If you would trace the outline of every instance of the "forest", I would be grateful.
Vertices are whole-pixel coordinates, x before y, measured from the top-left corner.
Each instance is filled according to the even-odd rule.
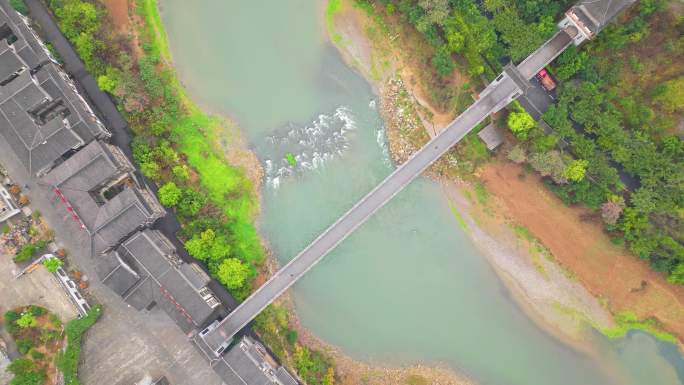
[[[629,9],[595,38],[579,47],[571,47],[547,68],[559,82],[555,103],[543,116],[546,128],[536,122],[517,105],[511,105],[504,121],[517,141],[507,154],[508,159],[542,175],[548,188],[554,192],[568,205],[582,204],[594,211],[615,244],[623,244],[637,256],[648,261],[655,270],[667,273],[671,282],[684,284],[684,130],[684,21],[680,11],[669,0],[644,0]],[[556,24],[573,1],[541,0],[485,0],[481,2],[466,0],[357,0],[361,6],[370,6],[390,17],[398,15],[403,23],[417,31],[432,49],[432,56],[428,59],[435,85],[447,87],[454,70],[466,73],[475,84],[491,81],[507,62],[518,63],[556,32]],[[449,95],[445,91],[434,95]]]

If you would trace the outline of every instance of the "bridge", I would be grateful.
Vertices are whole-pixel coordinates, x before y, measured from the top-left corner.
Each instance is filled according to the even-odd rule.
[[[477,100],[442,131],[357,203],[299,254],[283,267],[224,319],[213,323],[194,337],[195,344],[212,360],[218,359],[227,347],[234,336],[268,305],[306,273],[329,252],[360,226],[373,214],[466,135],[489,115],[497,112],[523,94],[530,86],[529,80],[572,44],[577,45],[592,37],[626,7],[632,4],[637,0],[583,0],[568,11],[565,18],[558,24],[560,29],[557,33],[517,66],[509,64],[499,76],[484,89]]]

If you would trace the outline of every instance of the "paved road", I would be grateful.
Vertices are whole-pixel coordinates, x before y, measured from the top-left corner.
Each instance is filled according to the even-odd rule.
[[[570,45],[576,30],[573,26],[566,32],[561,30],[517,67],[510,67],[482,92],[481,97],[446,128],[429,142],[411,158],[398,168],[307,247],[287,264],[223,320],[218,327],[201,336],[197,342],[206,344],[202,349],[216,352],[219,347],[236,334],[269,304],[293,284],[330,251],[361,225],[374,213],[461,139],[490,114],[499,110],[521,94],[521,84],[526,82]]]

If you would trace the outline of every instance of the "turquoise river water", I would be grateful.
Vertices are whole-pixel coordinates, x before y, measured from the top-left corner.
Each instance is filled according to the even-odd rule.
[[[482,384],[511,385],[599,385],[607,384],[666,385],[683,383],[684,363],[675,346],[660,342],[641,332],[633,332],[623,339],[611,342],[597,334],[592,338],[591,355],[576,351],[543,331],[520,309],[484,257],[457,224],[438,185],[419,178],[298,282],[292,291],[297,313],[303,325],[323,340],[338,347],[353,358],[383,365],[439,364],[448,366]],[[244,1],[232,0],[162,0],[162,12],[177,70],[192,97],[208,110],[231,117],[238,123],[265,168],[261,230],[281,263],[294,256],[392,170],[384,132],[371,86],[358,74],[347,66],[327,39],[322,21],[323,3],[317,0]],[[298,165],[291,167],[285,159],[287,152],[296,155]]]

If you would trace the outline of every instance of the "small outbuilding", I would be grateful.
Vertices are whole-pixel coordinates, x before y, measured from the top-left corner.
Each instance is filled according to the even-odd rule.
[[[488,150],[493,151],[502,144],[504,140],[504,136],[500,129],[496,127],[493,123],[491,123],[478,132],[477,136],[484,142]]]
[[[9,193],[4,187],[5,186],[0,185],[0,224],[20,212],[20,210],[16,204],[14,203],[13,199]]]

